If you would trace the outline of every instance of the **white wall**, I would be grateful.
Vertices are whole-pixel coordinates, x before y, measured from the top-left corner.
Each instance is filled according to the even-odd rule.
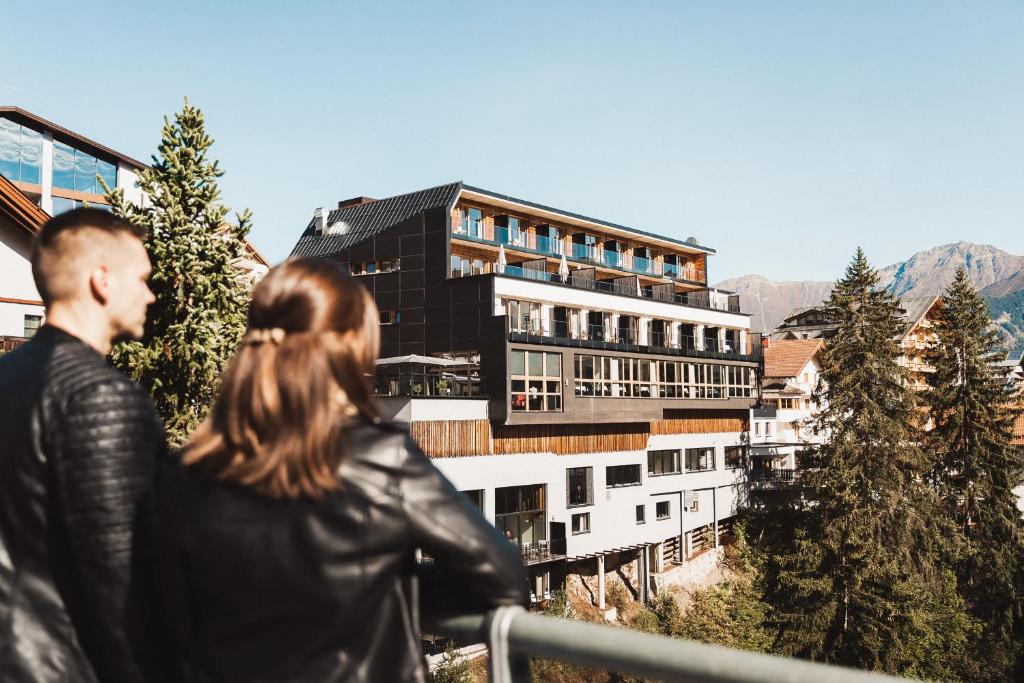
[[[734,514],[739,503],[739,493],[735,487],[746,481],[743,469],[728,470],[724,468],[724,446],[741,444],[741,433],[651,436],[649,449],[680,449],[712,446],[716,448],[716,471],[653,476],[647,475],[647,450],[573,455],[542,453],[519,455],[495,455],[435,459],[434,464],[461,490],[484,489],[484,515],[494,523],[494,489],[498,487],[543,484],[547,487],[547,520],[566,524],[567,556],[574,557],[644,543],[656,543],[712,522],[716,511],[719,521]],[[593,466],[593,505],[567,508],[566,472],[568,468]],[[638,486],[606,488],[606,466],[640,464],[642,483]],[[682,490],[698,490],[699,511],[680,513],[680,499]],[[590,533],[572,536],[571,515],[590,512]],[[656,520],[656,501],[669,500],[671,516],[664,520]],[[636,505],[646,505],[646,524],[638,525],[635,520]]]
[[[0,220],[0,298],[40,301],[40,297],[35,287],[31,272],[31,240],[6,221]],[[24,316],[28,314],[35,315],[43,315],[43,306],[6,303],[0,302],[0,336],[22,336],[24,332]]]
[[[750,316],[717,310],[698,308],[649,299],[635,298],[517,278],[500,276],[494,278],[496,299],[503,297],[530,300],[586,309],[619,312],[640,316],[748,330],[750,326]]]

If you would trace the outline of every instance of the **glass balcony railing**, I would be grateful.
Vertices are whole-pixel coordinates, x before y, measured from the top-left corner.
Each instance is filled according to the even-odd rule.
[[[615,268],[622,267],[623,263],[622,255],[620,252],[608,250],[604,250],[604,256],[603,263],[608,266]]]
[[[633,261],[632,268],[635,271],[643,273],[656,273],[657,262],[655,260],[643,257],[634,256],[632,260]]]
[[[558,255],[562,255],[562,244],[561,240],[541,235],[537,235],[535,238],[535,249],[545,254]]]
[[[600,262],[596,247],[592,245],[579,244],[574,242],[572,246],[571,256],[576,259],[597,263]]]
[[[506,245],[520,247],[529,248],[527,233],[519,229],[512,229],[500,226],[495,228],[496,237],[498,242]]]

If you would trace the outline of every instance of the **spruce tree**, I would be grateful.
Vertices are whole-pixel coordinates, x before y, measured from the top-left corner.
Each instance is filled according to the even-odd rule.
[[[181,444],[204,417],[218,387],[221,373],[244,333],[249,286],[235,264],[245,255],[245,238],[250,228],[249,210],[237,214],[234,222],[226,219],[229,209],[222,204],[217,180],[223,173],[208,155],[213,139],[207,134],[202,111],[186,102],[172,122],[165,116],[160,146],[151,166],[140,173],[139,186],[147,197],[140,207],[127,200],[120,189],[107,192],[115,214],[147,229],[146,247],[154,268],[149,285],[157,299],[149,309],[144,339],[117,347],[113,354],[115,363],[150,390],[173,447]]]
[[[935,372],[929,374],[928,400],[933,427],[926,440],[933,458],[930,479],[941,499],[945,515],[954,522],[966,548],[955,568],[962,594],[984,629],[975,656],[987,664],[981,673],[986,680],[1008,680],[1021,655],[1024,554],[1024,529],[1013,488],[1020,482],[1024,466],[1022,451],[1012,445],[1012,429],[1019,397],[998,376],[991,363],[1005,359],[998,332],[993,327],[986,304],[972,284],[964,267],[960,267],[946,293],[935,327],[939,341],[927,354]]]
[[[827,318],[839,326],[836,335],[829,339],[821,355],[821,383],[814,399],[819,407],[815,428],[827,438],[810,459],[801,479],[807,498],[788,514],[779,515],[791,525],[769,561],[766,592],[778,627],[776,649],[785,654],[896,674],[950,679],[962,675],[958,667],[974,626],[957,595],[955,579],[938,560],[949,551],[935,495],[922,481],[928,462],[919,442],[917,401],[901,365],[898,339],[904,328],[897,298],[878,287],[878,278],[860,248],[824,306]]]

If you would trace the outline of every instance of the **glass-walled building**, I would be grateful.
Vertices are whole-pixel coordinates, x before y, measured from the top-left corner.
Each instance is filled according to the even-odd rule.
[[[0,107],[0,173],[51,216],[85,205],[101,208],[107,207],[105,183],[109,189],[122,188],[129,199],[139,201],[141,194],[136,186],[138,172],[146,166],[142,163],[31,113],[16,107]]]

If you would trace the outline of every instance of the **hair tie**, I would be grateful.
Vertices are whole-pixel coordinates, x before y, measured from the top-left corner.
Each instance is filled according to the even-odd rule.
[[[250,330],[243,339],[243,343],[251,345],[266,343],[280,344],[286,336],[286,331],[278,327],[272,328],[261,328]]]

